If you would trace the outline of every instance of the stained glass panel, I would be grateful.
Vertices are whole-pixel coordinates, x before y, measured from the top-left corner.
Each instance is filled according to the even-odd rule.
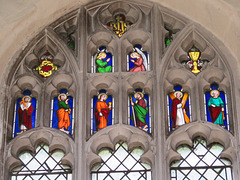
[[[58,96],[53,98],[52,103],[52,118],[50,122],[50,127],[58,129],[61,131],[70,135],[72,135],[74,119],[74,110],[73,97],[69,95],[67,90],[65,89],[63,89],[59,91],[59,95]]]
[[[229,122],[228,111],[227,106],[228,108],[227,102],[227,98],[225,92],[221,90],[219,90],[218,85],[219,84],[214,83],[212,84],[211,85],[211,89],[205,93],[205,97],[206,119],[208,122],[213,122],[211,123],[217,124],[228,130],[230,130]]]
[[[91,134],[93,134],[99,130],[111,125],[114,123],[114,103],[113,98],[111,95],[107,95],[107,91],[105,90],[100,90],[96,96],[93,96],[92,100],[91,111]]]
[[[169,131],[172,131],[181,126],[187,123],[190,123],[191,121],[191,108],[190,97],[188,93],[183,91],[182,86],[178,85],[176,85],[175,87],[174,85],[174,90],[168,94],[168,118],[169,124],[168,122],[169,127]]]
[[[132,93],[129,97],[129,109],[128,120],[130,125],[137,127],[149,133],[151,133],[151,109],[150,111],[151,106],[150,101],[150,97],[141,89],[136,89],[133,94]]]
[[[36,110],[37,104],[36,98],[32,97],[31,96],[31,91],[27,90],[23,92],[23,97],[17,99],[17,101],[15,105],[14,119],[13,122],[13,131],[12,136],[14,137],[30,129],[35,128],[35,122],[36,114],[37,108]]]
[[[132,72],[148,71],[150,70],[149,55],[146,51],[143,51],[143,49],[141,45],[136,45],[135,47],[134,45],[133,51],[128,54],[127,59],[127,71]]]
[[[114,72],[114,59],[113,55],[109,52],[105,46],[100,46],[102,47],[99,47],[98,51],[93,57],[92,55],[91,72],[94,73],[101,73]]]

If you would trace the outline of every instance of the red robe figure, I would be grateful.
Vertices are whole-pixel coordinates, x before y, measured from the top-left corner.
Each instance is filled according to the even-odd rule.
[[[111,103],[110,101],[108,106],[106,102],[105,102],[108,97],[105,93],[101,93],[98,97],[98,100],[95,107],[95,118],[96,130],[99,130],[104,128],[107,127],[108,120],[108,116],[110,112],[111,108]]]
[[[173,128],[177,128],[182,125],[184,125],[187,121],[187,123],[190,121],[184,118],[189,118],[184,116],[184,114],[186,114],[188,110],[185,104],[186,101],[185,100],[181,100],[182,96],[183,96],[182,92],[178,91],[177,91],[174,93],[175,97],[172,102],[171,105],[171,112],[172,126]]]
[[[135,60],[131,60],[131,62],[133,62],[135,66],[129,70],[131,71],[129,72],[133,72],[146,71],[146,67],[144,65],[144,61],[140,54],[136,52],[134,52],[130,54],[130,57],[137,60],[133,61]]]
[[[33,111],[33,109],[31,101],[31,97],[27,95],[23,97],[21,102],[19,104],[18,115],[19,129],[22,131],[19,133],[26,132],[24,131],[28,130],[32,128],[32,116],[31,118]]]

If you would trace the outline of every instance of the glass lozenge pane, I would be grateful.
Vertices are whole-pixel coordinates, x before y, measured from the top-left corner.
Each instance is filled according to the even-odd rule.
[[[186,159],[186,160],[191,166],[195,166],[200,160],[198,156],[197,156],[193,153],[191,153]]]
[[[21,153],[19,156],[19,159],[25,164],[26,164],[34,157],[29,153],[31,152],[23,152],[25,153]]]
[[[203,161],[206,162],[210,167],[216,159],[216,157],[209,152],[210,153],[208,153],[204,156]]]
[[[129,169],[131,169],[134,165],[136,162],[136,160],[130,156],[125,160],[124,159],[123,164]]]
[[[127,157],[129,153],[121,146],[122,147],[118,147],[120,148],[116,150],[118,151],[115,151],[114,155],[121,161],[122,161]]]
[[[210,180],[211,179],[215,179],[216,178],[218,174],[214,171],[211,169],[206,169],[208,170],[204,173],[204,177],[205,177]]]
[[[201,144],[199,144],[195,147],[194,152],[198,155],[205,155],[206,154],[208,150],[205,148],[207,147],[205,147]]]
[[[51,158],[49,158],[46,162],[49,168],[52,169],[58,164]]]
[[[109,167],[113,170],[115,170],[120,164],[120,163],[113,155],[106,163],[108,167]]]
[[[35,160],[37,159],[32,159],[29,164],[28,163],[26,167],[29,168],[27,169],[34,171],[32,170],[36,170],[42,165],[38,164],[40,163]]]
[[[42,149],[36,154],[35,158],[41,163],[45,162],[46,160],[49,156],[49,154],[45,151]]]

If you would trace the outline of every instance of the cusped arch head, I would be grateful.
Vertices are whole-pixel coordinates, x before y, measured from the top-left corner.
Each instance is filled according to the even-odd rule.
[[[223,145],[224,147],[223,155],[229,159],[233,162],[235,157],[236,157],[236,151],[233,149],[236,147],[236,143],[232,135],[227,131],[213,124],[208,122],[204,123],[193,122],[180,128],[176,130],[170,135],[166,141],[167,153],[167,161],[169,165],[173,160],[180,160],[180,156],[176,151],[177,147],[185,144],[190,146],[190,148],[193,144],[192,140],[197,137],[201,136],[202,137],[207,140],[207,145],[209,145],[213,143],[219,143]]]
[[[143,73],[138,73],[140,74],[135,74],[128,77],[127,78],[124,84],[124,85],[126,88],[126,90],[128,93],[129,94],[134,92],[134,90],[139,88],[144,90],[145,93],[151,94],[152,86],[152,80],[150,75]]]
[[[17,98],[21,97],[23,92],[26,90],[32,91],[31,92],[31,94],[32,96],[37,98],[38,96],[41,92],[41,86],[39,81],[33,77],[29,75],[25,75],[16,79],[14,83],[12,85],[11,90],[11,94],[16,98]]]
[[[91,55],[97,54],[96,53],[98,48],[102,46],[105,46],[109,52],[110,51],[114,56],[114,49],[118,48],[117,47],[117,45],[116,41],[110,33],[105,31],[100,31],[91,36],[89,41],[88,44],[88,48],[90,53],[91,51]]]
[[[192,73],[187,62],[188,60],[189,62],[189,55],[188,53],[192,47],[196,47],[200,52],[200,56],[203,63],[202,67],[202,71],[208,67],[208,63],[215,60],[217,56],[216,54],[217,54],[215,49],[210,40],[210,38],[208,39],[207,40],[208,36],[204,29],[201,31],[201,27],[198,28],[198,25],[193,24],[193,25],[186,26],[183,31],[179,32],[178,36],[174,40],[171,44],[171,48],[168,48],[163,59],[163,68],[165,72],[162,73],[167,73],[167,70],[176,68],[186,70],[184,71],[188,70],[193,76],[201,74],[201,73],[196,74]]]
[[[18,158],[19,154],[24,151],[29,151],[34,154],[36,148],[39,144],[43,142],[49,145],[50,152],[56,149],[58,149],[62,150],[65,154],[64,159],[65,157],[65,162],[69,162],[69,165],[73,167],[73,159],[74,144],[72,139],[61,133],[60,133],[56,130],[54,130],[50,128],[46,128],[42,129],[38,129],[30,130],[19,136],[15,138],[9,143],[7,147],[8,151],[6,151],[6,158],[7,170],[12,169],[20,165],[21,165],[21,163]]]
[[[118,91],[118,87],[116,82],[117,82],[115,78],[110,77],[106,75],[100,75],[102,76],[97,76],[94,78],[89,80],[88,87],[88,91],[91,97],[97,94],[99,90],[104,89],[110,94],[113,95],[117,93]]]
[[[119,141],[123,141],[127,143],[128,144],[128,148],[129,150],[133,150],[135,148],[140,147],[144,150],[144,154],[142,156],[142,160],[150,164],[153,164],[154,155],[153,154],[153,141],[150,135],[147,134],[141,130],[138,129],[131,126],[125,125],[117,125],[105,128],[90,138],[87,143],[87,150],[88,154],[87,161],[89,163],[90,167],[97,162],[101,162],[101,158],[97,155],[100,149],[103,148],[108,148],[112,150],[114,150],[115,144],[119,142]]]

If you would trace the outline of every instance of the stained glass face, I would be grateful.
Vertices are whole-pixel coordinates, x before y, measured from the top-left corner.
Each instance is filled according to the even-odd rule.
[[[73,134],[74,114],[74,110],[73,97],[69,95],[67,90],[65,89],[60,90],[60,91],[58,96],[53,98],[52,103],[52,111],[51,109],[52,114],[52,118],[50,122],[50,127],[58,129],[63,132],[68,134],[71,135]]]
[[[228,130],[229,130],[229,121],[228,117],[227,100],[226,94],[222,91],[218,89],[218,84],[214,83],[211,86],[211,90],[205,93],[205,105],[206,109],[205,113],[207,121],[212,123],[217,124]]]
[[[17,101],[15,105],[14,119],[13,124],[13,131],[12,136],[14,137],[30,129],[35,128],[36,110],[37,112],[36,105],[37,103],[36,98],[32,97],[31,95],[31,91],[28,90],[24,91],[24,92],[22,97],[17,99]]]
[[[136,45],[131,53],[128,54],[127,59],[127,71],[132,72],[149,71],[150,67],[149,62],[149,56],[147,52],[143,50],[141,45]]]
[[[107,95],[107,91],[105,90],[100,90],[97,95],[92,98],[91,117],[91,134],[93,134],[99,130],[111,125],[114,123],[114,109],[113,98],[111,95]]]
[[[26,151],[22,152],[19,156],[19,158],[23,165],[18,167],[14,168],[11,173],[11,180],[28,179],[47,179],[64,180],[68,180],[72,179],[72,171],[70,166],[61,164],[61,160],[64,156],[64,152],[60,150],[55,150],[50,153],[48,148],[50,147],[43,143],[36,148],[34,155],[32,152]]]
[[[100,150],[99,155],[102,159],[102,163],[94,165],[91,171],[92,176],[92,180],[109,179],[118,180],[122,179],[139,180],[150,180],[152,179],[151,174],[151,168],[148,164],[139,162],[141,161],[140,160],[141,155],[145,152],[140,148],[135,148],[134,150],[130,151],[128,149],[127,144],[123,142],[120,142],[116,144],[115,149],[114,151],[110,150],[111,149],[104,148]]]
[[[193,142],[193,147],[189,147],[188,145],[182,145],[177,148],[177,152],[181,155],[182,159],[183,160],[172,162],[170,169],[171,173],[171,179],[174,180],[192,179],[201,180],[219,179],[220,180],[232,180],[232,170],[231,163],[229,160],[221,158],[221,153],[224,149],[224,147],[218,143],[214,143],[209,146],[207,146],[206,140],[201,137],[196,137]]]
[[[190,123],[191,121],[191,113],[190,98],[188,93],[183,91],[181,86],[180,85],[176,85],[173,92],[169,93],[168,98],[168,118],[169,124],[168,122],[169,127],[169,131],[172,131],[187,123]]]
[[[91,72],[94,73],[101,73],[114,72],[114,62],[113,55],[109,52],[105,46],[101,46],[98,50],[98,51],[92,58]]]
[[[129,124],[145,131],[149,133],[151,133],[151,122],[150,99],[148,95],[149,94],[145,94],[142,89],[136,89],[134,93],[129,96],[129,111],[128,118]]]

